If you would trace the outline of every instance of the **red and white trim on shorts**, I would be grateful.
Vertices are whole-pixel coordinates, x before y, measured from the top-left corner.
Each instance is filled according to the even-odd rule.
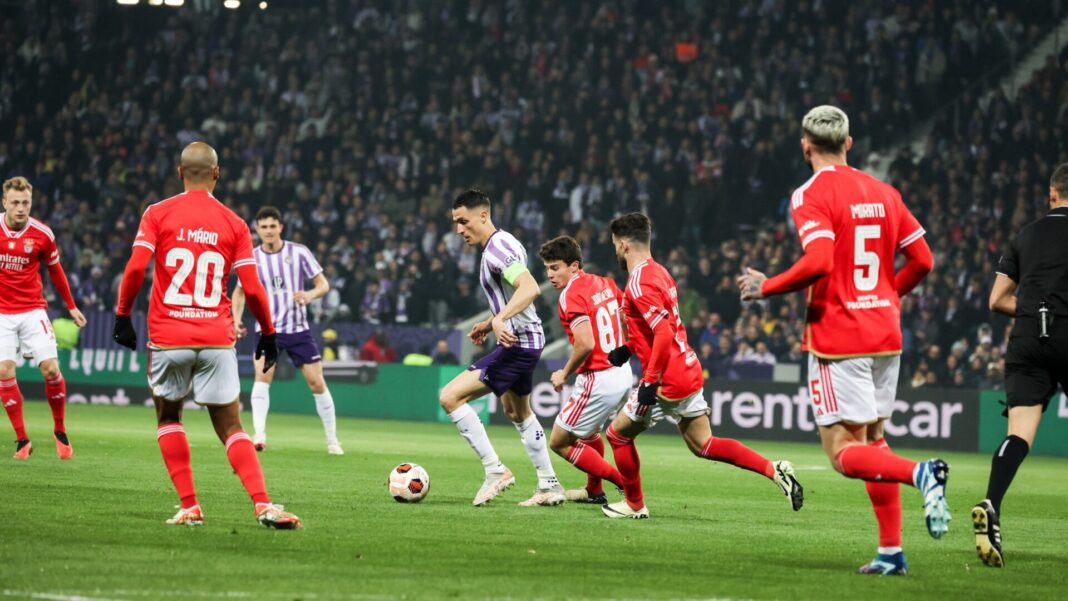
[[[159,439],[166,435],[179,433],[183,434],[185,433],[183,425],[180,423],[176,423],[172,424],[167,424],[159,427],[157,431],[157,439]]]
[[[830,366],[829,362],[819,358],[818,362],[823,400],[824,400],[826,411],[829,413],[837,413],[838,411],[836,395],[833,388]]]
[[[584,410],[588,404],[591,397],[594,384],[594,372],[587,372],[586,375],[583,389],[578,399],[564,422],[569,426],[575,426]]]
[[[247,433],[243,431],[239,431],[231,435],[225,442],[225,450],[229,450],[231,446],[243,440],[248,441],[251,445],[252,441]]]

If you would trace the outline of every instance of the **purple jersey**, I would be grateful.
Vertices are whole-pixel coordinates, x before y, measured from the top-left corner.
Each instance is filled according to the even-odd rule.
[[[513,235],[499,229],[492,234],[483,250],[480,267],[480,282],[489,302],[491,312],[495,315],[500,312],[514,293],[516,277],[528,271],[526,250]],[[507,321],[509,326],[519,339],[518,346],[527,349],[543,349],[545,342],[545,338],[541,322],[532,303]]]
[[[279,251],[273,252],[264,251],[262,245],[254,249],[253,253],[259,277],[265,287],[270,303],[271,312],[276,330],[280,334],[291,334],[305,331],[309,329],[306,306],[297,304],[294,299],[294,292],[304,290],[305,281],[312,279],[324,271],[307,247],[301,244],[283,240],[283,246]],[[256,331],[260,329],[257,322]]]

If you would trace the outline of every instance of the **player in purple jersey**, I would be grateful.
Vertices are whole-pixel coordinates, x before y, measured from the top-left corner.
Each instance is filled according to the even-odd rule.
[[[525,506],[562,504],[567,499],[550,462],[544,431],[529,407],[529,398],[533,385],[533,372],[539,360],[545,341],[541,322],[532,303],[541,292],[527,265],[526,249],[510,234],[497,229],[490,218],[490,199],[478,189],[468,189],[456,197],[452,211],[455,232],[463,237],[468,246],[481,246],[480,282],[489,302],[492,317],[473,326],[467,337],[480,346],[492,330],[499,344],[492,352],[458,375],[442,389],[439,400],[441,405],[484,464],[485,479],[473,502],[477,507],[486,504],[516,482],[512,472],[501,463],[478,416],[467,403],[492,392],[499,397],[505,412],[519,431],[524,446],[537,472],[538,487],[533,496],[519,505]]]
[[[276,330],[276,338],[279,351],[285,350],[292,364],[301,371],[311,391],[324,428],[328,453],[332,455],[344,455],[343,450],[337,438],[335,409],[331,394],[325,383],[320,352],[309,329],[306,309],[307,304],[325,295],[329,289],[329,284],[320,265],[306,246],[283,240],[281,236],[284,227],[279,210],[266,205],[255,215],[256,231],[262,244],[253,251],[259,277],[266,289]],[[257,359],[251,399],[254,430],[253,443],[258,452],[266,449],[266,421],[270,403],[269,388],[274,376],[274,367],[264,372],[261,359]],[[244,292],[239,283],[234,292],[232,302],[235,328],[239,337],[245,336],[245,329],[241,322],[245,304]],[[303,290],[306,280],[312,280],[314,287],[310,290]]]

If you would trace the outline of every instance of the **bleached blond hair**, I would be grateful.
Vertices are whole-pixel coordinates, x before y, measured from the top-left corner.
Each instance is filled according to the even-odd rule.
[[[849,134],[849,121],[846,113],[839,108],[831,105],[821,105],[813,108],[805,115],[802,121],[802,132],[805,137],[822,151],[837,154],[842,152]]]

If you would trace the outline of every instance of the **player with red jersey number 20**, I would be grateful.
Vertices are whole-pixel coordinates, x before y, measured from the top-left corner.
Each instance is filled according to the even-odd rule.
[[[269,501],[261,468],[253,443],[240,424],[239,380],[231,305],[225,289],[230,270],[236,271],[244,289],[248,305],[263,333],[257,346],[256,357],[264,356],[264,371],[272,368],[278,356],[267,293],[258,278],[248,225],[211,195],[220,173],[216,151],[204,142],[193,142],[183,150],[178,171],[186,192],[149,206],[142,217],[120,287],[113,337],[118,343],[135,350],[138,341],[130,319],[131,307],[142,285],[148,262],[155,256],[155,269],[148,315],[149,381],[158,416],[158,444],[182,505],[169,524],[200,525],[204,521],[193,484],[189,445],[181,421],[183,403],[189,399],[206,406],[218,438],[224,443],[228,460],[252,499],[257,520],[265,526],[287,529],[299,528],[302,520]]]
[[[20,351],[31,354],[37,361],[45,381],[45,393],[53,415],[56,450],[60,459],[71,459],[73,451],[65,429],[66,385],[58,366],[56,341],[47,312],[47,303],[42,294],[41,262],[45,263],[54,287],[78,327],[83,327],[87,321],[75,304],[68,281],[60,263],[60,255],[52,229],[30,216],[32,201],[32,186],[25,177],[14,177],[3,183],[3,213],[0,217],[0,400],[16,432],[16,451],[13,459],[28,459],[34,449],[25,429],[23,414],[23,398],[15,378],[16,360]]]
[[[939,458],[916,463],[891,452],[884,438],[884,422],[890,418],[895,399],[902,346],[900,322],[900,297],[912,290],[933,267],[932,253],[924,239],[924,230],[904,204],[898,190],[861,171],[847,166],[846,155],[852,144],[845,112],[828,104],[814,108],[803,118],[801,147],[815,174],[794,192],[791,204],[792,216],[805,255],[786,271],[770,279],[754,269],[738,279],[742,300],[753,300],[808,288],[804,347],[809,353],[809,383],[812,406],[824,449],[836,470],[848,477],[864,480],[879,524],[879,544],[876,558],[858,570],[863,574],[904,575],[908,568],[901,547],[901,516],[900,483],[914,485],[923,494],[926,525],[931,536],[938,539],[947,531],[950,514],[944,497],[949,466]],[[895,273],[894,258],[899,250],[908,259],[903,268]]]

